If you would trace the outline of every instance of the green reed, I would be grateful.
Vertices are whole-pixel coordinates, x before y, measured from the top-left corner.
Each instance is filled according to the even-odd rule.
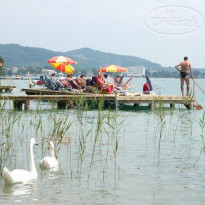
[[[202,148],[205,156],[205,143],[204,136],[205,122],[205,112],[204,112],[201,119],[200,118],[199,123],[201,130],[201,137],[203,145],[203,148]]]
[[[166,121],[165,118],[167,114],[164,103],[160,101],[155,105],[155,108],[154,113],[157,120],[157,124],[159,124],[159,132],[158,147],[158,158],[160,155],[161,146],[162,134],[164,129],[166,125]]]
[[[119,115],[118,110],[116,110],[113,114],[109,120],[109,116],[108,119],[107,124],[111,129],[111,135],[114,141],[113,146],[114,163],[115,175],[114,174],[115,178],[115,186],[116,184],[116,179],[117,163],[117,154],[119,146],[119,142],[120,132],[122,128],[122,126],[125,121],[126,120],[123,120],[119,122],[118,120],[120,113]]]
[[[98,112],[96,129],[94,137],[92,152],[90,164],[89,169],[88,176],[88,180],[89,182],[91,171],[91,170],[94,159],[96,146],[98,139],[100,133],[102,128],[104,116],[103,115],[102,108],[103,110],[104,101],[104,97],[101,97],[99,101],[98,108]]]
[[[199,119],[199,125],[201,129],[201,133],[200,136],[202,140],[202,147],[200,151],[200,153],[196,160],[196,161],[193,166],[194,168],[196,164],[200,158],[202,153],[204,153],[205,156],[205,140],[204,136],[205,124],[205,111],[204,111],[201,119]]]

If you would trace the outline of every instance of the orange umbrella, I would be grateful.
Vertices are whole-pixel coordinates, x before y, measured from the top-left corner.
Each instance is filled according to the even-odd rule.
[[[70,65],[68,63],[67,65],[65,64],[55,63],[51,63],[51,67],[52,66],[59,71],[63,72],[67,74],[72,74],[75,69]]]
[[[70,58],[63,56],[56,56],[52,58],[47,61],[48,63],[52,63],[67,64],[74,64],[78,63],[76,62]]]

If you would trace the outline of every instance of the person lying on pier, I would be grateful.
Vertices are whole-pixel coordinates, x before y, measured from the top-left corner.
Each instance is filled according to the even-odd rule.
[[[81,74],[79,80],[80,78],[81,83],[85,86],[86,86],[86,80],[88,79],[86,79],[84,74]]]
[[[104,81],[104,77],[101,75],[97,76],[93,76],[92,78],[92,82],[93,81],[100,92],[101,93],[107,94],[106,93],[112,94],[113,92],[113,86],[115,85],[111,84],[102,82]]]
[[[86,79],[83,77],[86,77],[82,74],[81,73],[80,78],[77,78],[73,80],[78,84],[78,86],[82,89],[84,89],[86,86]]]
[[[71,85],[73,89],[81,89],[81,88],[75,80],[74,78],[73,80],[73,74],[68,74],[66,79]]]
[[[63,78],[65,79],[59,79],[59,81],[63,84],[65,89],[69,89],[69,90],[73,89],[73,88],[69,80],[66,79],[68,78]]]

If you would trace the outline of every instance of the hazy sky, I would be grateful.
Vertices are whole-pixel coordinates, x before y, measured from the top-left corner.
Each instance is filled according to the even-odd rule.
[[[176,18],[181,11],[181,19],[200,17],[199,12],[205,17],[205,0],[160,0],[156,1],[150,0],[28,0],[0,0],[0,20],[1,22],[0,43],[16,43],[25,46],[40,47],[57,51],[67,51],[84,47],[88,47],[94,49],[119,54],[132,55],[147,59],[161,64],[164,66],[172,66],[181,61],[184,56],[188,56],[194,67],[201,67],[205,68],[205,22],[201,20],[200,28],[193,32],[187,34],[170,36],[151,31],[145,26],[144,21],[145,17],[152,10],[159,7],[172,5],[179,6],[185,6],[194,9],[194,11],[190,10],[176,9],[175,14]],[[155,16],[160,15],[160,10],[156,10]]]

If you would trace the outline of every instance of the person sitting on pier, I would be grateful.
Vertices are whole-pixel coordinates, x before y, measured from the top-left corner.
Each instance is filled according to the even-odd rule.
[[[124,75],[120,77],[118,74],[114,79],[113,77],[114,82],[114,86],[118,89],[122,89],[125,90],[129,88],[133,87],[130,83],[128,86],[128,83],[132,80],[131,76],[126,82],[125,84],[123,81]]]
[[[109,79],[108,81],[108,76],[109,75],[105,74],[103,76],[103,82],[106,83],[110,84]]]
[[[58,82],[57,81],[56,74],[54,73],[52,73],[50,80],[54,83]]]
[[[152,87],[151,81],[150,81],[149,77],[146,76],[146,83],[144,83],[143,88],[143,94],[154,94],[156,93],[152,92],[153,88]]]

